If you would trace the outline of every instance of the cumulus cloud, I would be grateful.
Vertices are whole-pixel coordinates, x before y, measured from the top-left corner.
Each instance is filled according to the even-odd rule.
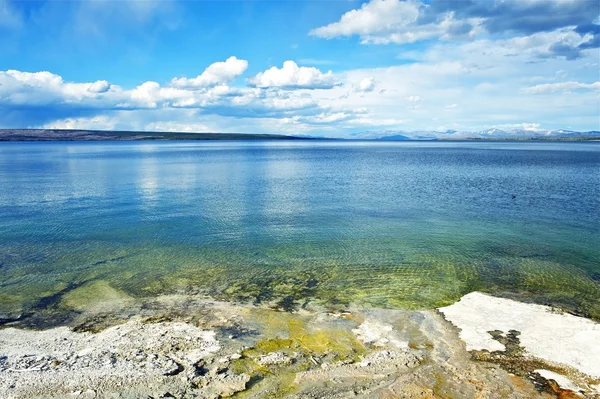
[[[379,116],[369,115],[371,116],[363,116],[352,119],[352,123],[360,126],[371,127],[394,126],[398,126],[406,123],[406,121],[402,119],[391,118],[387,118]]]
[[[352,114],[343,112],[339,112],[335,113],[322,113],[314,116],[310,116],[302,119],[306,122],[313,124],[330,124],[348,120],[354,117]]]
[[[115,127],[115,120],[105,115],[99,115],[101,116],[85,117],[77,117],[61,119],[44,124],[40,127],[47,129],[75,129],[98,130],[113,130]]]
[[[362,5],[360,9],[351,10],[343,15],[338,22],[314,29],[309,34],[329,39],[341,36],[350,36],[357,35],[361,37],[363,43],[385,44],[390,43],[409,43],[439,37],[448,37],[465,35],[471,32],[473,26],[469,20],[463,21],[454,20],[452,11],[441,13],[435,18],[423,23],[421,18],[428,8],[422,3],[417,1],[387,0],[373,0]]]
[[[344,135],[350,132],[384,129],[431,130],[443,125],[455,130],[474,131],[522,122],[524,112],[528,120],[543,122],[544,127],[584,130],[597,129],[600,103],[597,70],[598,49],[589,50],[574,60],[548,56],[551,44],[562,40],[577,46],[592,38],[593,32],[581,33],[565,28],[521,37],[509,37],[499,40],[483,39],[467,42],[435,42],[420,50],[418,56],[405,52],[414,61],[397,65],[341,71],[335,74],[312,68],[308,79],[285,75],[285,66],[263,71],[258,82],[248,82],[251,87],[233,87],[226,82],[205,86],[175,85],[149,81],[134,87],[123,88],[109,81],[71,82],[51,72],[0,71],[0,125],[4,127],[44,126],[101,129],[297,133],[315,132],[320,135]],[[271,70],[277,72],[274,77],[263,76]],[[302,70],[296,64],[291,70]],[[541,94],[534,97],[526,94]]]
[[[415,22],[419,15],[419,4],[412,2],[393,0],[372,0],[371,2],[363,4],[360,9],[351,10],[341,16],[340,21],[315,29],[309,33],[313,35],[326,38],[331,38],[342,36],[360,35],[364,37],[380,32],[385,32],[405,26],[409,26]]]
[[[234,56],[230,56],[225,62],[215,62],[205,69],[203,73],[194,78],[176,78],[171,81],[171,85],[175,87],[208,87],[231,82],[243,74],[246,70],[248,66],[248,61],[240,59]]]
[[[111,127],[106,120],[98,119],[98,115],[112,114],[119,111],[137,115],[141,111],[164,114],[164,110],[190,110],[196,112],[193,117],[210,115],[228,118],[270,119],[301,117],[304,123],[331,123],[352,117],[356,113],[351,109],[333,108],[327,103],[300,90],[286,90],[276,87],[255,87],[237,88],[222,84],[206,87],[175,87],[171,85],[164,86],[157,82],[148,81],[128,90],[104,80],[87,83],[65,82],[61,76],[48,72],[25,72],[10,70],[0,72],[0,122],[5,126],[15,125],[22,128],[26,120],[27,125],[48,126],[68,128],[81,127],[90,128]],[[308,79],[301,72],[299,76],[293,76],[294,87],[324,87],[331,74],[309,74]],[[150,125],[133,125],[127,128],[144,129]],[[205,76],[214,76],[214,69],[207,68],[210,72]],[[120,113],[121,120],[128,114]],[[174,121],[161,121],[167,124]]]
[[[121,90],[118,86],[113,86],[104,80],[91,83],[74,83],[64,82],[61,76],[46,71],[38,72],[25,72],[14,70],[0,71],[0,104],[7,104],[29,106],[33,106],[53,104],[72,104],[79,106],[82,101],[88,106],[101,106],[102,100],[108,93],[115,94]]]
[[[545,94],[561,92],[568,92],[584,90],[595,91],[600,91],[600,81],[592,83],[582,83],[574,81],[569,81],[565,82],[541,84],[530,87],[525,88],[521,91],[527,94]]]
[[[336,104],[342,107],[351,108],[367,107],[373,112],[368,120],[387,120],[395,118],[405,121],[408,130],[433,130],[443,124],[454,130],[476,131],[499,125],[522,122],[524,114],[533,120],[542,121],[545,128],[581,130],[597,130],[600,99],[596,90],[573,90],[571,95],[547,95],[532,97],[520,93],[521,88],[541,83],[555,83],[564,79],[565,70],[571,80],[588,83],[597,81],[597,49],[578,59],[550,58],[540,62],[538,55],[543,53],[556,38],[562,35],[576,35],[576,32],[539,32],[526,39],[520,38],[505,39],[501,41],[481,40],[470,42],[438,42],[420,50],[416,56],[406,51],[407,57],[419,61],[391,66],[347,71],[342,75],[345,81],[358,82],[367,77],[374,77],[379,87],[385,87],[386,91],[375,96],[362,96],[358,93],[336,97]],[[457,103],[455,109],[445,107]],[[334,94],[342,90],[333,89]]]
[[[199,133],[214,132],[213,128],[212,128],[205,124],[199,123],[191,123],[168,121],[156,121],[145,124],[143,130],[147,131],[170,132],[188,132]]]
[[[357,91],[362,92],[370,92],[374,90],[376,85],[375,83],[375,79],[372,77],[368,77],[361,80],[356,89]]]
[[[600,2],[587,0],[540,0],[528,1],[516,0],[494,1],[466,1],[438,0],[432,2],[432,6],[429,12],[432,14],[451,11],[458,18],[481,18],[481,25],[490,33],[516,32],[528,35],[538,32],[550,31],[566,27],[588,25],[593,23],[600,13]]]
[[[333,75],[332,71],[323,74],[319,69],[312,67],[300,67],[293,61],[284,61],[282,68],[273,67],[247,80],[250,86],[262,88],[279,88],[291,90],[294,89],[330,89],[339,84]]]
[[[103,93],[107,92],[110,88],[110,86],[111,86],[109,82],[105,80],[101,80],[90,84],[90,85],[87,90],[94,93]]]
[[[579,51],[600,46],[600,35],[596,19],[600,13],[600,3],[588,0],[555,0],[533,1],[510,0],[502,1],[477,1],[433,0],[428,3],[416,0],[372,0],[357,9],[349,11],[342,15],[340,20],[312,30],[311,35],[329,39],[344,36],[359,36],[363,44],[409,43],[432,39],[450,40],[486,35],[527,35],[567,28],[577,33],[580,37],[587,36],[587,40],[578,47],[573,47],[568,43],[557,43],[549,52],[572,59],[577,58]]]

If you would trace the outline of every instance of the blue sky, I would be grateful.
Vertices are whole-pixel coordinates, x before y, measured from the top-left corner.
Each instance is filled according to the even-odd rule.
[[[595,0],[474,0],[266,1],[132,1],[128,0],[34,1],[0,0],[0,127],[33,127],[178,131],[257,132],[354,137],[362,132],[439,130],[477,131],[490,128],[535,130],[551,129],[600,130],[600,3]]]

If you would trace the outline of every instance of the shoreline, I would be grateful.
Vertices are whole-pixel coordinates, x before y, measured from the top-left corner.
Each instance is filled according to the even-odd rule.
[[[159,297],[144,305],[141,313],[126,301],[90,308],[82,317],[88,321],[74,331],[69,326],[37,331],[12,328],[0,329],[0,398],[57,398],[61,397],[102,398],[175,397],[179,398],[264,397],[314,398],[319,397],[447,397],[600,397],[600,349],[593,346],[600,336],[600,324],[577,316],[562,314],[547,306],[524,303],[475,292],[465,295],[457,303],[437,310],[420,311],[349,308],[335,310],[316,307],[291,313],[258,307],[176,295]]]

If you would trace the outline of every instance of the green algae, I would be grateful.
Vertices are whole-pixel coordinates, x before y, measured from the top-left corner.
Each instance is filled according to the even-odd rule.
[[[253,382],[246,391],[238,393],[235,397],[246,398],[256,397],[259,391],[261,397],[283,398],[294,392],[297,387],[294,382],[297,373],[305,371],[318,366],[320,359],[326,358],[328,363],[343,362],[356,362],[367,352],[365,348],[347,328],[337,328],[327,325],[317,327],[306,319],[299,315],[263,309],[255,309],[250,316],[262,324],[265,337],[249,348],[243,351],[240,359],[233,360],[230,367],[233,372],[238,374],[243,373],[250,375]],[[261,363],[261,357],[276,352],[284,354],[291,360],[285,364],[272,365]]]
[[[105,308],[118,307],[122,306],[125,302],[130,302],[133,298],[120,291],[116,290],[105,281],[96,281],[77,288],[64,294],[60,302],[60,306],[76,310],[81,311]]]
[[[12,320],[10,319],[18,318],[22,310],[24,299],[21,295],[12,295],[0,293],[0,320],[5,319]]]
[[[321,356],[332,353],[341,360],[346,360],[351,358],[357,361],[357,356],[365,352],[363,345],[358,342],[353,334],[346,329],[336,328],[327,328],[311,329],[307,326],[306,322],[292,315],[283,315],[280,313],[274,313],[260,314],[256,314],[259,320],[267,325],[266,329],[267,333],[275,334],[279,337],[259,342],[254,349],[264,353],[274,352],[284,348],[296,350],[306,354]]]
[[[401,240],[338,240],[331,242],[299,242],[285,245],[276,243],[256,245],[237,251],[216,246],[191,248],[184,246],[130,246],[124,242],[122,247],[108,249],[101,242],[89,241],[82,244],[86,251],[70,250],[67,244],[55,246],[46,251],[42,244],[34,260],[14,258],[4,266],[5,279],[0,283],[0,313],[14,315],[39,309],[40,300],[47,306],[51,300],[61,301],[62,297],[79,286],[102,280],[125,296],[136,298],[151,297],[173,293],[211,296],[216,299],[257,304],[287,311],[296,311],[312,303],[343,308],[353,304],[365,307],[412,309],[429,309],[453,303],[466,293],[477,290],[493,294],[510,295],[541,303],[547,303],[584,316],[600,319],[600,285],[590,274],[597,259],[594,250],[584,257],[564,256],[551,248],[488,242],[487,247],[476,241],[468,244],[450,237],[439,244],[420,250],[404,245]],[[58,307],[65,311],[78,310],[88,306],[64,303]],[[451,248],[468,246],[483,253],[457,252]],[[94,302],[94,295],[89,294],[89,300]]]

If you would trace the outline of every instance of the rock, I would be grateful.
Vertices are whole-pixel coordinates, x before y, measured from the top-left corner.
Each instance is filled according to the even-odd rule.
[[[292,362],[292,358],[282,352],[274,352],[267,355],[263,355],[256,361],[261,365],[276,365],[289,364]]]
[[[92,389],[89,389],[85,391],[79,396],[82,398],[95,398],[96,396],[96,391]]]
[[[392,326],[373,319],[366,319],[357,329],[353,329],[352,332],[356,334],[357,339],[363,343],[372,345],[378,347],[382,347],[389,345],[399,348],[408,348],[408,342],[400,338],[397,332],[393,328]]]
[[[213,382],[214,390],[222,397],[229,397],[233,395],[238,392],[244,391],[246,389],[246,385],[250,380],[250,376],[246,374],[228,374],[220,375],[220,378]]]
[[[438,309],[446,319],[460,329],[460,335],[469,350],[504,351],[508,348],[489,332],[498,331],[504,336],[511,331],[519,331],[519,343],[528,354],[542,360],[566,365],[597,379],[600,379],[600,344],[600,325],[591,320],[569,314],[559,314],[548,306],[518,302],[513,300],[495,297],[477,292],[473,292],[462,297],[460,301],[452,305]]]
[[[580,392],[585,390],[575,384],[568,378],[560,374],[553,372],[549,370],[542,369],[538,369],[533,372],[537,373],[545,379],[548,380],[554,380],[561,389],[576,392]]]

